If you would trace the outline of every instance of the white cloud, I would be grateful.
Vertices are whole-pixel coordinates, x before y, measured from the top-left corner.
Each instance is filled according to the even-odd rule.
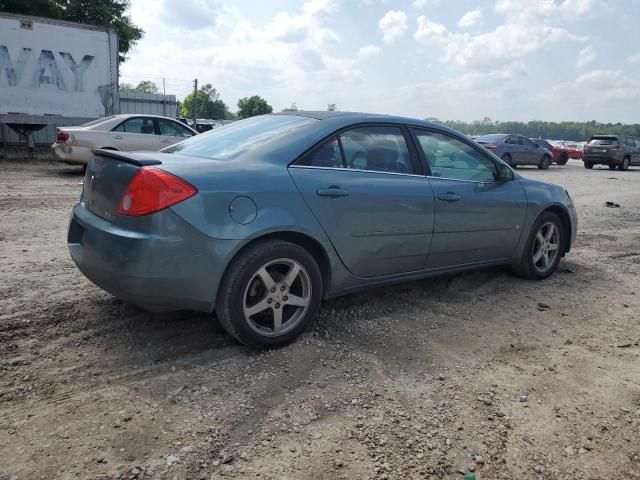
[[[549,26],[539,22],[516,23],[506,23],[499,26],[493,31],[476,35],[465,33],[451,32],[443,25],[432,21],[421,15],[418,19],[418,27],[413,37],[420,42],[436,44],[444,48],[445,54],[442,60],[461,67],[483,67],[488,68],[522,59],[548,45],[569,40],[584,40],[563,28]]]
[[[380,20],[378,23],[378,28],[383,34],[383,38],[386,43],[390,43],[404,35],[408,27],[407,24],[407,14],[403,11],[389,10]]]
[[[460,18],[457,25],[461,28],[468,28],[477,24],[482,21],[482,10],[479,8],[468,12]]]
[[[640,53],[633,55],[627,57],[627,63],[631,65],[633,65],[640,64]]]
[[[438,4],[440,0],[414,0],[413,4],[414,8],[418,9],[422,9],[427,7],[430,6],[434,6]]]
[[[194,0],[187,2],[180,0],[163,0],[155,6],[161,14],[162,21],[177,28],[182,28],[190,30],[198,30],[215,27],[217,26],[219,19],[225,8],[219,0]]]
[[[621,71],[613,70],[604,70],[600,69],[589,72],[578,77],[575,82],[577,87],[596,93],[602,98],[619,99],[634,99],[640,96],[640,82],[625,76]]]
[[[545,19],[573,19],[598,10],[607,6],[606,0],[537,0],[533,1],[529,0],[497,0],[495,6],[495,11],[500,14],[513,19],[517,18],[524,21],[540,20]]]
[[[358,52],[358,59],[366,59],[382,54],[382,48],[374,45],[368,45],[360,48]]]
[[[582,68],[590,64],[595,60],[597,56],[596,52],[591,45],[589,45],[581,50],[578,55],[576,63],[576,68]]]

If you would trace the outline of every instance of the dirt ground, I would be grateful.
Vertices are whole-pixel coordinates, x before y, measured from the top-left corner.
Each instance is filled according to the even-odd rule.
[[[88,282],[73,265],[64,242],[69,214],[81,191],[80,170],[43,160],[0,160],[0,479],[195,479],[238,478],[281,479],[365,479],[464,478],[616,479],[640,478],[640,167],[626,172],[584,169],[578,161],[544,171],[521,169],[525,175],[561,184],[571,192],[581,220],[577,244],[550,279],[537,283],[520,279],[499,268],[374,290],[325,303],[315,327],[290,347],[268,352],[252,352],[233,341],[209,315],[189,313],[152,314],[118,301]],[[621,208],[605,208],[607,200],[619,203]]]

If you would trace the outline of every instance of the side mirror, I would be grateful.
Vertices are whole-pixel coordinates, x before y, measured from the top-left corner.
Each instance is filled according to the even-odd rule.
[[[498,170],[497,172],[498,176],[497,181],[504,182],[512,181],[515,178],[512,170],[506,164],[500,163],[496,165]]]

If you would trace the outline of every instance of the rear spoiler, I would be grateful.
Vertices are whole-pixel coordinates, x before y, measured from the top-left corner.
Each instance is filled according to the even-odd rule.
[[[124,162],[138,166],[158,165],[163,163],[160,160],[148,158],[144,158],[141,153],[127,152],[117,151],[105,149],[95,149],[92,151],[94,155],[111,158]]]

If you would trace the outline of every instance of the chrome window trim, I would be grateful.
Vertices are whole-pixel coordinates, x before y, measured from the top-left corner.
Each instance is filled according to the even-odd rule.
[[[288,167],[289,168],[311,169],[326,170],[344,171],[353,172],[358,172],[371,173],[391,175],[401,176],[420,177],[425,177],[421,174],[417,174],[394,172],[388,172],[373,170],[368,170],[358,169],[339,167],[323,167],[319,166],[297,165],[293,164]]]
[[[431,178],[439,180],[443,180],[481,184],[495,184],[500,182],[492,181],[480,181],[459,179],[429,175],[415,174],[409,174],[393,172],[387,172],[371,170],[353,169],[338,167],[325,167],[315,166],[295,165],[291,165],[287,168],[322,170],[342,171],[357,172],[371,173],[401,176],[419,177],[429,179]]]

